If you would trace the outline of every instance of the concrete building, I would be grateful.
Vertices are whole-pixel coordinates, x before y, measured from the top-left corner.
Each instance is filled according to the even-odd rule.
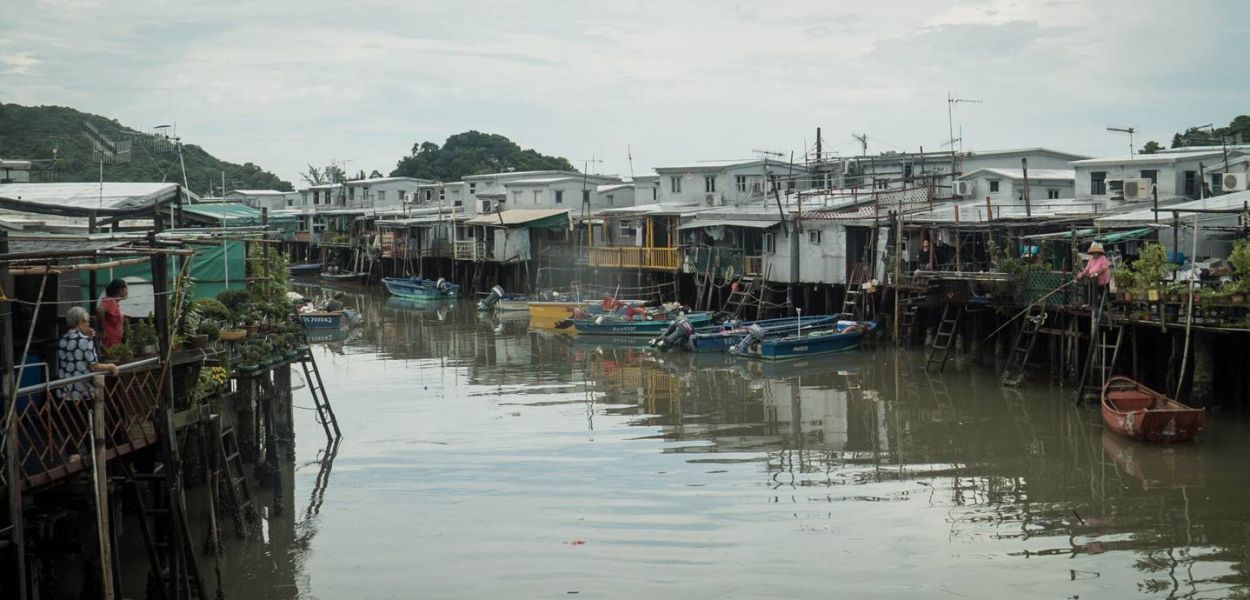
[[[1135,201],[1152,200],[1155,189],[1160,201],[1198,198],[1204,179],[1212,194],[1222,190],[1222,179],[1218,173],[1206,171],[1224,163],[1224,152],[1220,149],[1205,149],[1191,152],[1171,152],[1125,157],[1097,158],[1071,162],[1075,177],[1075,196],[1079,199],[1090,199]],[[1239,158],[1245,154],[1240,151],[1230,151],[1229,158]]]
[[[496,205],[487,206],[487,202],[497,203],[502,201],[507,209],[566,209],[576,216],[588,216],[611,206],[607,206],[607,195],[597,195],[599,186],[617,186],[626,187],[618,177],[594,175],[539,177],[509,180],[503,183],[505,194],[502,200],[480,200],[481,210],[494,210]],[[617,193],[624,197],[624,192],[611,191],[614,203]],[[632,201],[628,204],[620,204],[619,206],[632,205]]]
[[[228,202],[238,202],[252,208],[259,209],[264,208],[271,211],[287,208],[288,192],[269,189],[264,190],[248,189],[238,189],[226,193],[222,198]]]
[[[15,183],[29,183],[32,165],[31,161],[19,160],[8,160],[0,159],[0,184]]]
[[[360,208],[376,210],[384,210],[401,209],[406,205],[418,203],[419,191],[425,186],[433,184],[431,180],[409,177],[385,177],[348,181],[344,185],[344,206],[350,208]]]
[[[895,189],[917,185],[932,178],[938,197],[953,193],[952,167],[956,175],[970,174],[978,170],[987,168],[1022,169],[1021,159],[1027,159],[1030,173],[1035,169],[1068,169],[1071,161],[1089,158],[1081,155],[1039,147],[981,151],[912,153],[908,152],[888,152],[877,155],[854,157],[845,160],[846,166],[845,187]]]
[[[652,203],[657,203],[660,181],[659,175],[652,174],[634,176],[631,180],[635,190],[634,195],[634,200],[636,204]]]
[[[988,198],[995,203],[1020,202],[1024,201],[1024,171],[1018,168],[981,168],[960,177],[958,186],[955,191],[956,196],[981,200]],[[1028,172],[1028,188],[1030,201],[1052,200],[1074,197],[1074,171],[1070,169],[1036,169],[1030,168]]]
[[[469,215],[495,211],[500,200],[506,203],[510,198],[504,184],[525,180],[572,178],[583,179],[583,174],[576,171],[551,170],[521,171],[466,176],[462,178],[459,199]],[[601,183],[620,182],[619,178],[589,175],[590,189]],[[521,207],[506,206],[503,208],[534,208],[528,204]],[[570,199],[562,198],[562,204],[567,203]],[[448,192],[452,192],[452,188],[448,187]],[[605,180],[596,181],[597,177]],[[482,201],[489,200],[489,204]]]
[[[659,181],[656,203],[666,206],[695,205],[711,207],[718,206],[735,206],[754,201],[762,201],[770,192],[774,180],[783,193],[798,189],[800,180],[806,181],[808,177],[806,166],[769,159],[713,161],[655,168]]]

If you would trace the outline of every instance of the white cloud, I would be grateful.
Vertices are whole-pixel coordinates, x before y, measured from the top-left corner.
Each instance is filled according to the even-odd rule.
[[[9,53],[0,53],[0,64],[5,65],[4,73],[16,75],[32,75],[35,71],[35,67],[42,62],[29,51],[20,51]]]

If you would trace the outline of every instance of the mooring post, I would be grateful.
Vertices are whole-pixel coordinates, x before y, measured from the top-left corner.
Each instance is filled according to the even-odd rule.
[[[1194,346],[1193,383],[1190,396],[1191,404],[1201,407],[1209,406],[1213,397],[1214,378],[1215,374],[1214,367],[1215,359],[1213,335],[1197,331],[1193,339]]]
[[[101,591],[105,600],[115,599],[110,540],[110,530],[106,443],[105,436],[105,378],[102,373],[92,376],[93,386],[91,411],[93,446],[92,463],[99,559]]]

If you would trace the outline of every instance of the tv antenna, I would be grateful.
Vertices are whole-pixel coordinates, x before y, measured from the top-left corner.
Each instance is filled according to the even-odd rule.
[[[1136,127],[1107,127],[1106,130],[1112,132],[1124,133],[1128,134],[1130,141],[1130,158],[1135,157],[1134,135],[1136,132]]]
[[[99,163],[99,179],[98,206],[102,208],[104,164],[116,164],[129,162],[131,158],[131,140],[125,140],[115,142],[101,133],[93,123],[83,120],[83,135],[92,145],[92,157],[94,161]]]
[[[958,141],[962,146],[962,134],[958,140],[954,134],[953,119],[953,108],[957,105],[963,103],[973,104],[982,103],[982,101],[978,99],[959,98],[948,92],[947,96],[948,110],[948,124],[949,142],[951,146],[951,177],[954,178],[956,171],[956,156],[955,145]]]
[[[785,154],[781,152],[772,151],[761,149],[754,149],[751,151],[759,157],[764,158],[772,157],[779,158],[785,158]]]
[[[860,143],[861,147],[861,156],[867,156],[867,143],[868,137],[866,133],[862,134],[856,134],[852,133],[851,136]]]

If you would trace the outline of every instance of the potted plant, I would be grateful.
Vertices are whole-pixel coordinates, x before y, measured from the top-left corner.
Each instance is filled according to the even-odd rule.
[[[158,353],[157,332],[152,318],[146,318],[138,321],[131,331],[132,347],[137,348],[140,355],[149,356]]]

